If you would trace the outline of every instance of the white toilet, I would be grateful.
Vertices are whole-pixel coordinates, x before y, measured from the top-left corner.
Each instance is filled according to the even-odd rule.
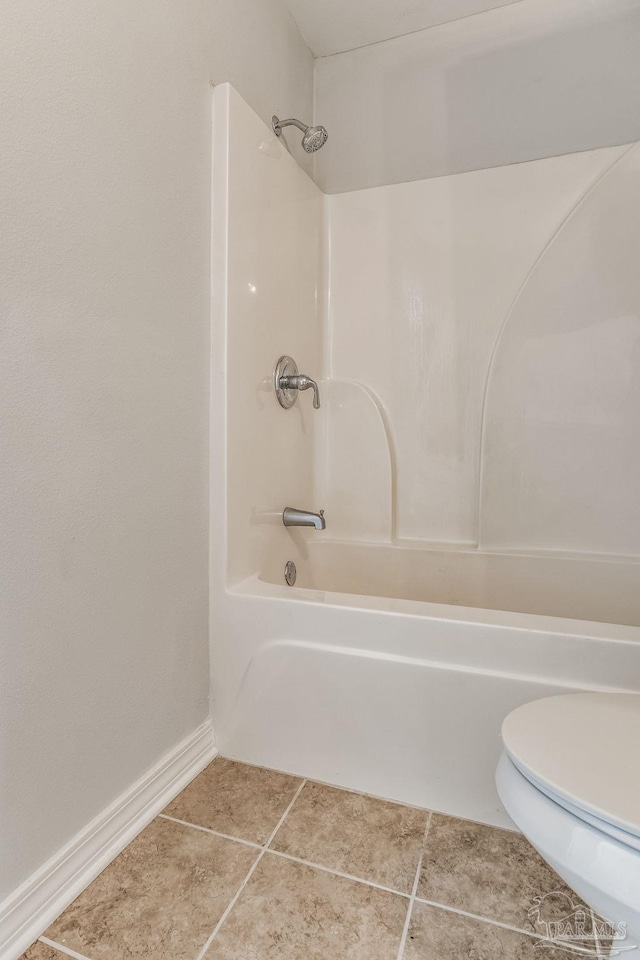
[[[498,792],[509,815],[540,854],[595,911],[617,926],[614,954],[640,958],[640,694],[577,693],[531,702],[513,711],[503,723],[502,734],[504,749],[496,774]]]

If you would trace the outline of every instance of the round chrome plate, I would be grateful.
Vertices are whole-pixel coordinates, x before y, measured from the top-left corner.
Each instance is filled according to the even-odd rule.
[[[286,389],[281,389],[280,384],[281,378],[289,376],[297,376],[299,371],[296,362],[290,357],[285,355],[278,359],[274,372],[274,388],[278,401],[283,408],[288,409],[294,405],[298,397],[298,390]]]
[[[296,565],[293,561],[289,561],[285,564],[284,571],[284,575],[286,583],[290,586],[294,585],[296,581],[297,575]]]

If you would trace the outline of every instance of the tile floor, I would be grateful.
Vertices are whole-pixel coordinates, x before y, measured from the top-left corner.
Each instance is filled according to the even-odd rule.
[[[568,890],[521,835],[343,790],[272,771],[217,758],[86,889],[23,956],[22,960],[64,960],[68,956],[91,960],[386,960],[565,960],[573,954],[553,945],[536,946],[539,937],[528,914],[535,897],[554,893],[560,909],[566,912]]]

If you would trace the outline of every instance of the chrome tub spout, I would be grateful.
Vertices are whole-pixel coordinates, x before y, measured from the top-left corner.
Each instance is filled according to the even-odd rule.
[[[307,511],[296,508],[286,507],[283,511],[282,517],[284,525],[288,527],[295,526],[302,526],[313,527],[317,530],[324,530],[326,526],[323,509],[316,513]]]

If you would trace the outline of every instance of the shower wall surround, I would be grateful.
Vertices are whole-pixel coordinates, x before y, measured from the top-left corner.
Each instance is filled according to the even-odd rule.
[[[217,121],[228,135],[227,169],[228,263],[226,370],[230,394],[227,446],[229,461],[227,579],[236,584],[274,558],[302,559],[309,534],[282,528],[283,506],[327,510],[327,538],[362,542],[403,541],[449,547],[640,556],[640,512],[635,501],[640,479],[640,409],[635,359],[640,348],[640,286],[635,265],[640,245],[640,146],[618,146],[449,176],[324,196],[232,87],[219,89]],[[294,408],[284,412],[273,398],[273,365],[284,352],[321,383],[322,409],[313,410],[310,395],[301,394]],[[214,350],[214,362],[225,363],[223,345]]]
[[[311,391],[300,395],[294,407],[285,411],[275,400],[273,374],[277,358],[286,354],[294,357],[301,371],[318,380],[322,375],[322,304],[321,295],[323,199],[320,191],[279,140],[230,85],[216,88],[214,128],[226,145],[224,160],[214,165],[215,177],[226,184],[217,191],[227,204],[226,264],[219,267],[226,277],[226,299],[219,307],[229,319],[225,343],[214,344],[213,362],[221,377],[226,377],[229,391],[228,422],[220,425],[219,437],[226,432],[229,463],[227,574],[231,583],[240,580],[257,565],[262,569],[274,553],[287,548],[292,536],[282,525],[282,510],[286,505],[318,510],[315,500],[315,431],[319,423],[319,412],[313,409]],[[223,223],[223,212],[218,210],[217,224]]]
[[[397,538],[513,549],[549,549],[629,555],[640,554],[640,517],[636,493],[640,480],[637,356],[640,349],[640,285],[635,265],[640,247],[640,147],[616,147],[487,170],[330,196],[326,201],[331,254],[329,270],[328,368],[331,379],[325,410],[325,447],[318,457],[324,471],[323,496],[332,536],[364,540]]]

